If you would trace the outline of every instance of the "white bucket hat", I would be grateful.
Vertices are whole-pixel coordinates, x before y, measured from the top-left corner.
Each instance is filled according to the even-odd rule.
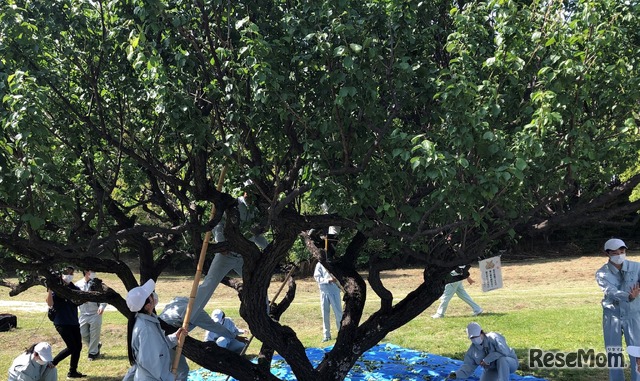
[[[53,360],[52,351],[52,349],[49,343],[45,342],[39,342],[34,348],[34,353],[37,353],[38,355],[43,361],[50,362]]]

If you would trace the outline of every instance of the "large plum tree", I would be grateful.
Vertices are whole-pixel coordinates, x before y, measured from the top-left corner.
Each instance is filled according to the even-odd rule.
[[[245,264],[240,312],[255,336],[286,359],[299,380],[341,380],[363,352],[422,312],[440,296],[451,268],[477,260],[498,245],[525,236],[536,236],[571,227],[609,223],[636,223],[640,202],[629,198],[638,181],[640,71],[638,3],[612,0],[553,2],[495,0],[490,2],[366,0],[314,1],[90,0],[5,0],[0,6],[0,251],[0,265],[6,274],[18,269],[24,283],[12,286],[13,294],[41,282],[57,264],[71,263],[117,274],[127,289],[139,283],[122,258],[130,254],[139,259],[141,281],[158,277],[171,262],[193,257],[202,245],[204,233],[220,221],[223,212],[235,214],[233,198],[245,180],[253,180],[270,244],[262,251],[245,239],[238,223],[228,223],[226,247],[243,254]],[[266,314],[264,302],[271,276],[302,234],[317,259],[325,260],[306,232],[341,225],[343,248],[328,266],[345,289],[345,313],[336,345],[314,369],[294,331]],[[206,367],[244,379],[273,379],[267,370],[236,355],[188,339],[184,353]],[[397,303],[380,278],[381,271],[410,264],[424,267],[423,283]],[[362,314],[368,287],[355,264],[365,265],[371,290],[380,298],[380,309],[365,318]],[[122,296],[109,291],[99,296],[74,295],[106,300],[127,315]],[[215,186],[223,167],[228,173],[222,193]],[[362,254],[372,240],[385,249]],[[320,211],[324,202],[331,207],[330,214]],[[217,252],[221,244],[210,244],[209,252]]]

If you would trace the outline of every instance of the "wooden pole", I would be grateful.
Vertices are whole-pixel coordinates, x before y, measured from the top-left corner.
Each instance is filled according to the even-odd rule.
[[[205,235],[201,250],[196,272],[192,286],[190,295],[182,327],[183,328],[188,331],[189,324],[193,306],[199,284],[210,239],[212,234],[211,229],[208,229]],[[184,342],[185,336],[182,336],[179,340],[175,352],[175,356],[172,367],[172,372],[175,376],[176,374]],[[227,168],[224,166],[220,174],[216,189],[221,192]],[[216,211],[215,204],[211,207],[210,220],[215,216]]]

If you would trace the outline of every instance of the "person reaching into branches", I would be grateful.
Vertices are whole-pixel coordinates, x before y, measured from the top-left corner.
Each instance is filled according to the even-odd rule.
[[[196,314],[203,310],[213,294],[215,290],[224,277],[228,275],[231,271],[235,271],[238,275],[242,276],[243,262],[242,254],[226,250],[215,254],[204,279],[198,287],[196,296],[192,309],[193,313]],[[257,207],[254,205],[257,198],[257,193],[252,181],[249,180],[244,183],[243,190],[243,195],[237,199],[237,206],[239,211],[240,217],[241,228],[250,241],[254,242],[263,251],[269,243],[263,235],[264,229],[258,221],[259,217]],[[224,234],[224,230],[227,218],[226,214],[217,226],[213,230],[214,240],[219,243],[226,241]]]

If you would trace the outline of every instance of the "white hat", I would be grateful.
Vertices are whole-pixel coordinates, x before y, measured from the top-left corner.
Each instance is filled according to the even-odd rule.
[[[623,247],[626,249],[627,247],[625,243],[621,239],[613,238],[605,242],[604,247],[604,251],[615,250],[619,249]]]
[[[215,309],[212,313],[211,316],[213,321],[217,323],[219,323],[224,319],[224,315],[225,316],[223,311],[219,309]]]
[[[144,285],[131,289],[127,294],[126,301],[128,308],[133,312],[137,312],[141,310],[149,296],[152,294],[155,288],[155,282],[150,278]]]
[[[471,322],[467,327],[467,333],[469,338],[476,337],[480,335],[482,330],[480,325],[479,324],[475,322]]]
[[[627,349],[628,354],[631,356],[636,357],[640,357],[640,346],[628,346]]]
[[[52,353],[52,349],[49,343],[45,342],[39,342],[34,348],[34,353],[37,353],[39,357],[43,360],[47,362],[51,362],[53,359]]]

